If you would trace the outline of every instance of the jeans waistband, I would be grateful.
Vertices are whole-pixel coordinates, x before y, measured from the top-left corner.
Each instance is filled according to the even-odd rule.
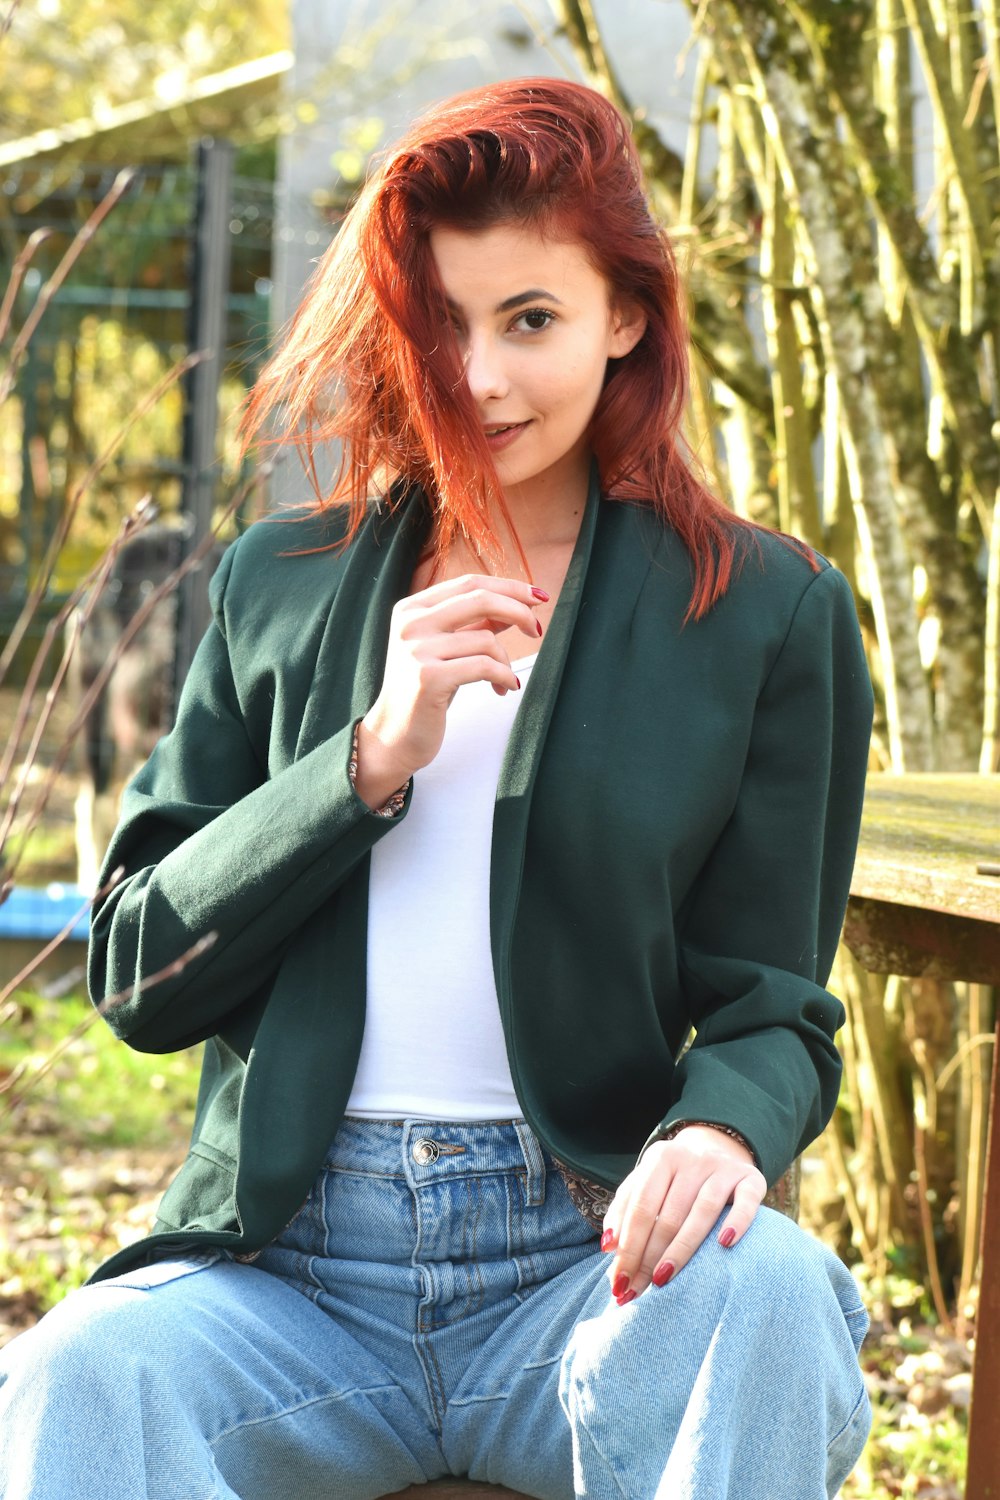
[[[459,1122],[418,1119],[371,1120],[348,1117],[343,1120],[328,1153],[326,1165],[329,1169],[370,1175],[403,1177],[415,1188],[443,1179],[515,1172],[524,1175],[527,1205],[544,1203],[546,1174],[553,1162],[524,1120]]]

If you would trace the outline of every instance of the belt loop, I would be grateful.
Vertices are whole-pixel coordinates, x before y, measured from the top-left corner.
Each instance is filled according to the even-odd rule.
[[[526,1205],[531,1206],[539,1206],[545,1202],[546,1168],[541,1145],[526,1122],[522,1120],[513,1121],[519,1140],[526,1170]]]

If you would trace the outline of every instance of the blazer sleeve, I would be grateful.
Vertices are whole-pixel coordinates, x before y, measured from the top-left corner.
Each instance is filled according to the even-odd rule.
[[[125,791],[119,823],[100,874],[102,888],[118,866],[125,875],[93,910],[88,971],[90,994],[115,1032],[139,1050],[160,1052],[190,1045],[212,1034],[277,968],[287,939],[336,890],[396,820],[376,816],[356,794],[348,776],[354,724],[348,724],[290,766],[269,778],[249,739],[236,692],[225,631],[223,604],[236,543],[225,555],[211,583],[213,621],[198,648],[180,698],[175,725]],[[178,960],[209,935],[208,947],[179,967]]]
[[[842,1063],[832,1038],[844,1019],[843,1005],[823,988],[832,965],[844,917],[859,830],[872,717],[872,691],[850,588],[841,574],[828,566],[810,582],[799,603],[779,653],[759,695],[737,804],[682,911],[679,954],[681,981],[696,1035],[675,1069],[672,1106],[649,1141],[685,1120],[731,1125],[746,1137],[769,1184],[777,1180],[793,1159],[823,1129],[836,1104]]]

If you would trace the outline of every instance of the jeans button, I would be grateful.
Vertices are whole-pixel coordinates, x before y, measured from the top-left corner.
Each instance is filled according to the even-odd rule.
[[[427,1138],[420,1138],[414,1143],[411,1154],[415,1162],[420,1165],[428,1165],[434,1163],[440,1155],[440,1148],[436,1142]]]

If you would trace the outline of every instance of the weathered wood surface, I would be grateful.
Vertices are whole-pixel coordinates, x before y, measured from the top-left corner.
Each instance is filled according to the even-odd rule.
[[[852,896],[895,903],[993,923],[1000,922],[1000,876],[980,873],[980,865],[1000,865],[1000,776],[925,774],[889,775],[870,775],[866,791],[860,844],[851,885]]]
[[[983,983],[1000,983],[1000,776],[913,774],[902,776],[875,775],[869,778],[859,847],[844,930],[845,941],[860,963],[870,971],[943,979],[962,979]]]

